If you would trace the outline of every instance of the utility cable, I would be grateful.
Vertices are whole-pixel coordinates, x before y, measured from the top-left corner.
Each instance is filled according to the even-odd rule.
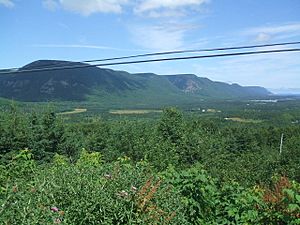
[[[6,71],[0,72],[0,74],[13,74],[18,73],[35,72],[50,71],[59,70],[76,69],[81,68],[85,68],[101,66],[126,65],[124,64],[136,64],[140,63],[159,62],[165,61],[184,60],[194,59],[211,58],[221,57],[238,56],[248,55],[263,54],[276,53],[291,52],[299,52],[300,48],[295,48],[291,49],[280,49],[274,50],[254,51],[246,52],[226,53],[222,54],[204,55],[181,57],[166,58],[154,59],[143,60],[131,61],[116,62],[108,63],[91,64],[77,65],[72,66],[56,67],[42,68],[32,69],[22,69],[14,71]]]
[[[59,66],[65,66],[70,65],[76,63],[90,63],[108,61],[136,58],[142,57],[159,56],[163,55],[180,54],[189,53],[206,52],[221,51],[236,50],[245,49],[258,48],[269,47],[280,46],[293,45],[300,44],[300,40],[295,42],[288,42],[278,43],[264,44],[258,45],[240,46],[228,47],[208,48],[200,49],[182,50],[170,51],[158,52],[142,54],[133,55],[116,57],[99,59],[87,60],[81,61],[77,61],[61,63],[60,64]],[[6,69],[9,70],[17,70],[22,68],[9,68],[11,69]],[[51,68],[51,64],[50,66],[46,68]]]

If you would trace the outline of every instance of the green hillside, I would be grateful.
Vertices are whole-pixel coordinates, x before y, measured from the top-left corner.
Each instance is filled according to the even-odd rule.
[[[28,102],[59,101],[89,101],[112,105],[127,105],[133,103],[138,106],[155,105],[169,105],[198,102],[204,99],[222,99],[241,98],[264,97],[270,94],[266,89],[259,87],[243,87],[236,84],[231,85],[226,83],[212,81],[206,78],[199,77],[195,75],[158,75],[149,73],[135,74],[131,74],[124,71],[116,71],[108,69],[93,67],[87,68],[77,68],[65,70],[58,70],[38,72],[28,72],[7,74],[0,76],[0,97]],[[29,64],[20,69],[21,70],[55,67],[62,66],[83,65],[85,64],[65,61],[45,60],[40,60]]]

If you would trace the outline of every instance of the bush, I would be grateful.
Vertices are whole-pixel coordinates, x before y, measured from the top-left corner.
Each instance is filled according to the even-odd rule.
[[[54,160],[55,164],[47,166],[40,166],[32,172],[33,177],[30,182],[22,179],[17,179],[12,183],[7,183],[7,188],[1,198],[0,202],[1,224],[52,224],[56,223],[65,224],[186,224],[180,202],[171,186],[152,173],[151,168],[144,162],[134,164],[127,158],[123,158],[114,163],[109,164],[105,163],[98,164],[100,157],[96,155],[83,151],[80,158],[76,164],[69,164],[61,157],[57,155]]]

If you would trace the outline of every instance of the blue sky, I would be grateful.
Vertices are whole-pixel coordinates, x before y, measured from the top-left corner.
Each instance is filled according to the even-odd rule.
[[[0,35],[0,68],[19,67],[38,59],[57,59],[78,61],[160,51],[260,44],[277,42],[300,41],[300,0],[294,0],[83,0],[0,0],[0,26],[2,31]],[[277,54],[195,60],[120,66],[113,66],[109,68],[125,70],[131,72],[151,72],[162,74],[192,73],[215,80],[246,85],[259,85],[269,88],[300,88],[300,53],[283,53]]]

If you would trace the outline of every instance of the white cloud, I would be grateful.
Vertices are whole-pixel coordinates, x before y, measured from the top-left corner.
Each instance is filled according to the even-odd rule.
[[[33,44],[35,45],[31,45],[31,47],[42,48],[78,48],[95,49],[107,50],[122,51],[135,51],[131,49],[116,48],[107,46],[93,45],[75,44]],[[141,50],[136,50],[139,51]]]
[[[256,41],[261,41],[261,42],[270,40],[271,39],[286,39],[290,37],[300,37],[300,24],[299,22],[297,23],[292,23],[277,25],[261,26],[259,27],[249,28],[240,33],[245,36],[249,36],[255,38]]]
[[[122,6],[127,3],[128,3],[128,0],[75,0],[44,0],[43,3],[45,7],[51,10],[55,9],[59,6],[66,10],[75,12],[85,16],[88,16],[94,13],[121,13],[122,11]]]
[[[293,23],[291,24],[280,25],[270,26],[265,26],[253,28],[251,28],[244,32],[247,34],[260,33],[276,34],[281,33],[291,32],[300,31],[300,23]]]
[[[133,12],[141,19],[148,22],[143,23],[140,22],[136,25],[129,24],[129,29],[132,33],[134,42],[138,45],[151,50],[162,51],[180,49],[185,47],[188,38],[189,32],[199,27],[199,20],[199,15],[202,15],[201,7],[203,5],[210,2],[210,0],[135,0],[133,7]],[[193,13],[198,11],[197,15]]]
[[[194,63],[193,67],[198,75],[207,76],[212,80],[223,81],[229,81],[243,85],[260,85],[268,88],[291,87],[299,87],[300,83],[299,75],[300,73],[300,56],[299,52],[291,53],[288,52],[284,53],[279,53],[265,54],[246,56],[223,58],[219,58],[202,61],[206,63]],[[253,45],[253,41],[260,42],[266,42],[271,40],[274,42],[283,42],[294,41],[290,38],[300,37],[300,22],[293,22],[295,23],[276,24],[265,26],[252,27],[244,30],[235,32],[236,36],[226,44],[219,44],[223,46]],[[284,49],[290,47],[276,46],[271,47],[259,48],[253,49],[259,51],[263,50]],[[220,40],[224,41],[227,37],[226,35]]]
[[[199,7],[206,3],[207,3],[211,0],[146,0],[144,1],[138,1],[135,6],[134,8],[134,12],[139,15],[145,16],[153,18],[164,17],[179,17],[183,16],[187,14],[187,8],[194,10],[199,10]]]
[[[43,2],[42,2],[44,7],[52,11],[56,10],[58,8],[59,4],[54,0],[43,0]]]
[[[176,18],[185,16],[185,14],[184,10],[165,10],[161,11],[151,11],[147,14],[146,15],[147,17],[156,19],[165,17],[166,19],[166,17],[173,18],[171,17]]]
[[[131,0],[133,1],[127,0],[71,0],[43,0],[43,4],[46,9],[52,10],[56,9],[60,7],[66,10],[75,12],[83,15],[88,16],[94,13],[121,13],[123,10],[125,4],[130,5],[133,9],[134,12],[140,15],[145,15],[156,18],[161,17],[175,17],[183,15],[184,9],[188,7],[193,7],[202,5],[209,2],[211,0]],[[0,0],[1,1],[9,1],[11,0]]]
[[[271,39],[271,35],[270,35],[266,33],[259,33],[256,38],[256,41],[259,42],[265,42],[270,40]]]
[[[14,5],[13,1],[9,0],[0,0],[0,5],[4,5],[6,7],[10,8],[14,7]]]
[[[136,11],[139,12],[144,12],[158,9],[165,8],[170,9],[174,9],[182,7],[191,6],[199,6],[203,4],[208,2],[208,0],[146,0],[144,1],[143,1],[136,7]]]
[[[275,53],[271,54],[264,54],[248,56],[234,57],[226,59],[212,59],[204,64],[194,64],[194,67],[198,74],[203,74],[214,80],[225,81],[231,80],[230,81],[244,85],[260,85],[268,88],[289,87],[299,87],[299,72],[300,74],[299,61],[300,57],[299,53]],[[267,48],[263,48],[263,50],[270,50],[276,47],[269,47]],[[277,49],[285,49],[282,47],[277,47]]]
[[[60,27],[67,30],[70,30],[70,28],[67,24],[60,22],[58,24],[59,28]]]
[[[133,36],[134,42],[139,45],[147,49],[155,50],[159,51],[168,50],[174,50],[179,49],[183,47],[185,43],[185,37],[188,32],[198,27],[192,24],[188,24],[171,22],[170,23],[166,23],[151,25],[147,25],[143,24],[136,26],[130,26],[130,30]]]

